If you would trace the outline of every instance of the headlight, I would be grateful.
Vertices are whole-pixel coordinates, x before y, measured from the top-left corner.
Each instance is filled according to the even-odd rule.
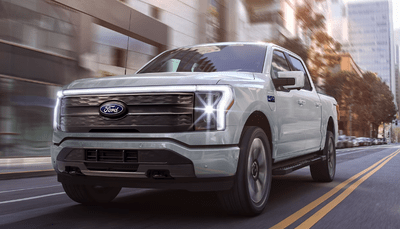
[[[195,109],[194,114],[195,120],[194,124],[195,130],[224,130],[226,123],[226,114],[228,110],[232,107],[234,101],[233,96],[233,92],[230,86],[223,85],[214,85],[210,86],[197,86],[195,97]]]
[[[63,95],[63,93],[62,91],[58,91],[57,93],[57,97],[56,104],[54,110],[53,124],[53,128],[54,130],[58,130],[60,117],[60,109],[61,99]]]

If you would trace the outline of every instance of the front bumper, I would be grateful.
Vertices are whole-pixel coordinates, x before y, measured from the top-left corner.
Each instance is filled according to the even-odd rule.
[[[84,176],[72,175],[64,173],[58,173],[58,181],[64,183],[69,184],[92,185],[96,186],[97,185],[111,187],[119,187],[142,188],[169,189],[179,190],[198,191],[215,191],[228,190],[232,188],[234,181],[234,176],[214,178],[187,178],[165,179],[161,180],[151,179],[140,179],[140,180],[133,178],[110,177],[88,176]]]
[[[89,177],[100,177],[123,178],[136,179],[139,183],[150,177],[149,171],[159,170],[168,171],[171,178],[215,178],[232,177],[236,172],[239,154],[239,147],[235,145],[199,146],[190,146],[171,139],[116,139],[108,138],[110,139],[72,138],[66,138],[58,145],[53,145],[51,150],[52,162],[57,173],[62,174],[70,173],[70,167],[79,168],[81,175]],[[123,171],[103,169],[93,169],[89,168],[87,161],[83,158],[76,160],[69,160],[65,158],[72,149],[86,150],[84,149],[106,149],[135,150],[139,151],[144,150],[167,150],[187,160],[187,163],[173,163],[175,161],[163,163],[152,163],[148,161],[145,163],[137,162],[138,167],[136,171]],[[128,163],[122,162],[116,164],[123,165]]]

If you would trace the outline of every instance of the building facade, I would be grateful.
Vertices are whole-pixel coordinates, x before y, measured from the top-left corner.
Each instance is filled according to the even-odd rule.
[[[353,2],[348,4],[349,42],[348,50],[361,68],[365,70],[377,73],[390,88],[394,95],[395,92],[394,50],[391,1],[383,0],[384,1]]]
[[[153,57],[166,49],[206,42],[237,41],[242,35],[240,29],[246,21],[246,9],[243,1],[219,0],[171,0],[167,1],[145,0],[84,0],[0,0],[0,157],[8,157],[25,155],[49,155],[52,133],[52,119],[56,93],[64,85],[81,78],[132,74]]]
[[[300,34],[297,21],[295,17],[297,6],[303,3],[303,0],[288,0],[276,1],[270,0],[266,1],[254,0],[246,0],[241,4],[245,4],[247,17],[243,16],[241,17],[244,21],[242,30],[239,40],[248,41],[282,41],[286,38],[293,38]]]
[[[395,52],[395,63],[398,64],[400,63],[400,28],[399,28],[395,30],[394,31],[394,36]]]
[[[326,17],[327,32],[333,39],[342,44],[347,44],[348,42],[348,27],[347,8],[346,6],[342,0],[326,0],[328,5],[327,10],[328,11]]]
[[[396,29],[394,32],[394,42],[395,46],[394,50],[395,62],[395,73],[396,91],[396,97],[397,105],[396,103],[398,110],[400,107],[400,29]]]

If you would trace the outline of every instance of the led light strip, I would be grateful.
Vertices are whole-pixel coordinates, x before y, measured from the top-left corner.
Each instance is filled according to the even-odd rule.
[[[126,87],[110,88],[106,88],[84,89],[73,89],[61,91],[64,96],[78,95],[82,95],[105,94],[117,94],[132,93],[155,92],[195,92],[196,90],[196,86],[191,86],[186,85],[182,86],[162,86],[140,87]]]

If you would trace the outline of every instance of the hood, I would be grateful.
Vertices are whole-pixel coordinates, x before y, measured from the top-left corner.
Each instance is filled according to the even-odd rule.
[[[128,76],[122,76],[99,78],[93,78],[77,80],[68,85],[65,89],[76,89],[99,88],[126,87],[149,86],[157,86],[180,85],[216,85],[222,78],[229,82],[229,79],[234,79],[253,80],[254,78],[252,73],[238,72],[214,72],[210,73],[198,72],[174,72],[172,73],[154,73],[136,74]]]

